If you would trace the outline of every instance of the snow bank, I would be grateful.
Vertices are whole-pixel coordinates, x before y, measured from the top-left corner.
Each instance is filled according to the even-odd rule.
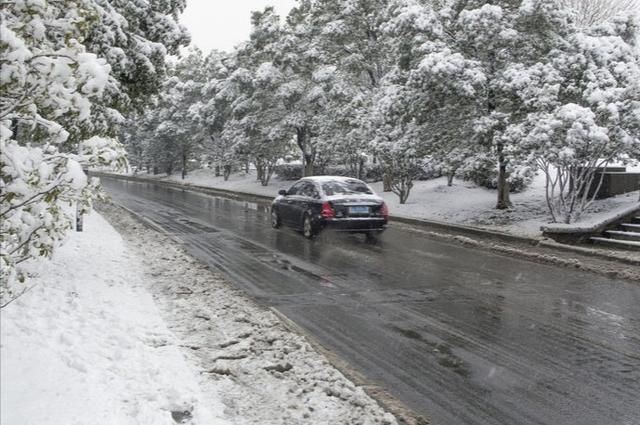
[[[223,424],[221,403],[213,397],[205,398],[191,370],[185,362],[174,337],[167,329],[150,295],[143,286],[137,258],[133,257],[116,231],[96,213],[85,217],[85,232],[72,234],[68,243],[56,252],[52,261],[33,262],[28,268],[33,276],[27,283],[28,291],[1,310],[1,423],[6,424],[119,424],[176,424],[175,418],[191,417],[193,424]]]

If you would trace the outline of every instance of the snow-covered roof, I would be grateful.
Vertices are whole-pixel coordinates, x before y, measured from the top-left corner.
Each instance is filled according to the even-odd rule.
[[[311,176],[307,177],[304,177],[300,180],[308,180],[318,182],[320,183],[328,181],[343,181],[354,180],[360,182],[362,181],[360,180],[352,177],[338,176]]]

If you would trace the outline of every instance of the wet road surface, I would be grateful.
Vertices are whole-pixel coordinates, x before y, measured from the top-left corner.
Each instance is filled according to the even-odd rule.
[[[400,225],[389,229],[375,244],[365,243],[363,235],[324,235],[310,242],[291,229],[271,230],[266,206],[142,183],[102,178],[105,187],[115,201],[154,221],[182,241],[190,253],[224,274],[265,306],[273,306],[314,336],[321,343],[348,361],[354,368],[436,425],[483,424],[523,424],[640,425],[640,285],[558,267],[538,264],[433,240]]]

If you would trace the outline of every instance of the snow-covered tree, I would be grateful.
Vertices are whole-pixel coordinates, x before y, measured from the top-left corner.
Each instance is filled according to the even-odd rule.
[[[94,166],[125,166],[126,162],[124,150],[114,137],[129,105],[123,101],[122,91],[137,84],[114,71],[116,64],[124,61],[126,55],[116,47],[107,54],[103,47],[118,45],[127,36],[142,41],[145,34],[154,33],[158,40],[162,40],[163,26],[150,26],[143,16],[160,3],[137,2],[138,13],[127,15],[133,8],[119,4],[128,11],[123,15],[102,12],[109,3],[90,0],[45,2],[19,0],[3,3],[0,9],[0,66],[0,198],[2,205],[0,210],[1,234],[0,244],[1,294],[3,298],[10,296],[17,282],[23,279],[19,267],[22,262],[37,256],[49,256],[64,237],[72,222],[71,206],[76,205],[82,210],[89,208],[93,199],[99,195],[97,181],[86,176],[82,168]],[[121,29],[117,35],[105,33],[99,48],[92,40],[96,28],[105,29],[114,25]],[[147,51],[154,58],[151,63],[159,65],[164,61],[163,49]]]
[[[398,112],[397,126],[387,127],[396,135],[404,124],[425,146],[420,150],[445,159],[453,151],[486,156],[489,152],[496,161],[498,196],[496,208],[511,207],[509,196],[509,170],[520,161],[518,141],[504,137],[509,128],[522,120],[528,110],[528,105],[512,91],[511,80],[518,69],[535,65],[546,53],[562,40],[567,30],[567,15],[550,0],[496,1],[491,4],[481,1],[453,1],[436,8],[427,3],[416,0],[396,0],[390,7],[390,20],[383,26],[393,46],[395,66],[383,83],[393,88],[389,92],[403,94],[394,97],[396,104],[391,109]]]
[[[305,175],[313,175],[315,171],[315,164],[319,154],[318,126],[327,105],[326,80],[313,78],[317,71],[327,65],[328,60],[325,56],[325,52],[316,46],[316,28],[312,25],[310,12],[313,5],[308,1],[301,1],[297,7],[293,8],[287,17],[278,45],[278,49],[280,53],[276,66],[282,74],[282,83],[275,94],[285,109],[284,124],[294,135],[296,144],[300,150],[305,167],[304,171]]]
[[[167,72],[166,59],[168,55],[178,55],[180,47],[189,44],[190,38],[187,29],[178,23],[178,17],[186,8],[186,0],[91,0],[93,13],[82,42],[88,50],[105,59],[111,67],[111,72],[117,81],[118,87],[117,95],[113,100],[118,110],[133,108],[140,110],[149,100],[151,94],[157,93]]]
[[[203,87],[206,82],[203,70],[204,59],[200,50],[195,48],[187,52],[184,57],[180,59],[169,73],[169,77],[163,84],[162,90],[159,96],[159,103],[157,111],[159,123],[155,131],[155,138],[165,143],[167,153],[173,153],[170,163],[178,165],[184,180],[187,173],[189,161],[194,160],[198,157],[203,147],[204,139],[206,135],[201,113],[203,107],[202,96]]]
[[[274,95],[284,82],[282,73],[276,66],[280,59],[278,48],[281,33],[279,16],[275,14],[271,6],[260,12],[252,12],[252,30],[249,41],[236,52],[237,63],[241,66],[237,75],[242,78],[237,85],[236,97],[231,105],[232,111],[230,118],[226,123],[222,138],[233,139],[236,153],[243,156],[256,166],[257,177],[265,187],[271,178],[276,162],[288,151],[288,143],[292,138],[292,133],[284,121],[287,112],[281,99]]]
[[[430,83],[437,84],[438,79],[417,79],[418,73],[425,53],[422,49],[427,42],[442,36],[442,27],[437,14],[432,7],[417,1],[393,1],[387,10],[388,18],[380,27],[392,60],[392,67],[382,80],[380,89],[375,92],[374,107],[370,116],[370,124],[376,133],[371,146],[385,169],[390,189],[399,195],[401,203],[405,203],[415,178],[419,175],[424,161],[436,161],[447,155],[460,140],[468,140],[472,132],[467,121],[469,102],[460,102],[459,108],[438,99],[438,93]],[[453,97],[456,93],[451,92],[442,94],[442,99]],[[461,78],[461,74],[450,78]]]
[[[587,28],[610,20],[620,14],[640,14],[640,1],[636,0],[557,0],[560,6],[570,10],[574,14],[576,23],[580,28]]]
[[[0,62],[2,69],[0,76],[0,207],[1,237],[0,241],[1,297],[9,297],[17,278],[22,279],[17,266],[25,260],[40,255],[49,256],[70,226],[72,215],[66,205],[78,203],[84,208],[89,207],[95,195],[96,182],[88,180],[82,170],[82,166],[122,164],[124,157],[118,143],[101,133],[106,121],[97,121],[91,109],[95,104],[108,114],[118,115],[116,111],[103,106],[104,97],[113,91],[116,83],[110,75],[110,67],[105,61],[88,52],[79,41],[86,33],[87,17],[94,12],[90,3],[70,2],[51,3],[29,2],[13,2],[2,5],[0,23]],[[68,146],[63,146],[71,136],[77,140],[75,152],[68,152]]]
[[[200,49],[194,48],[186,52],[182,58],[169,67],[167,79],[162,83],[159,94],[153,97],[149,108],[130,119],[125,128],[124,137],[128,151],[136,156],[134,164],[139,168],[152,168],[155,174],[160,171],[170,174],[179,169],[184,180],[186,176],[189,162],[200,157],[204,148],[204,142],[207,136],[202,113],[204,106],[202,95],[207,75],[204,68],[205,60]]]
[[[206,75],[203,90],[203,105],[200,112],[206,135],[204,142],[205,150],[203,154],[203,159],[214,166],[217,175],[223,174],[225,181],[229,177],[235,163],[236,162],[233,149],[234,141],[222,136],[226,122],[230,119],[231,109],[231,104],[238,95],[240,81],[231,78],[238,67],[234,55],[213,50],[205,59],[204,67]]]
[[[313,36],[313,46],[321,55],[323,65],[318,66],[312,77],[315,81],[323,84],[326,94],[326,103],[320,112],[317,135],[318,145],[324,157],[347,165],[355,177],[362,177],[372,135],[368,125],[368,115],[373,105],[373,98],[382,78],[389,68],[388,64],[389,56],[381,28],[387,17],[388,0],[347,1],[343,0],[329,0],[320,2],[312,2],[308,12],[308,27]]]
[[[597,173],[613,161],[627,161],[633,158],[640,158],[640,54],[637,47],[638,27],[635,17],[619,17],[608,23],[571,34],[562,46],[550,52],[547,58],[547,72],[543,73],[545,82],[535,81],[535,73],[525,73],[526,78],[520,77],[519,92],[537,106],[535,111],[531,112],[521,127],[514,129],[513,138],[524,138],[525,148],[546,177],[547,201],[553,220],[568,223],[577,219],[593,200],[602,181],[603,174]]]

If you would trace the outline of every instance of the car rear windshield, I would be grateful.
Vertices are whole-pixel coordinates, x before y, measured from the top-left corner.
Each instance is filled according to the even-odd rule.
[[[373,194],[373,193],[366,184],[358,180],[333,180],[322,183],[322,188],[326,195],[330,196],[342,194]]]

